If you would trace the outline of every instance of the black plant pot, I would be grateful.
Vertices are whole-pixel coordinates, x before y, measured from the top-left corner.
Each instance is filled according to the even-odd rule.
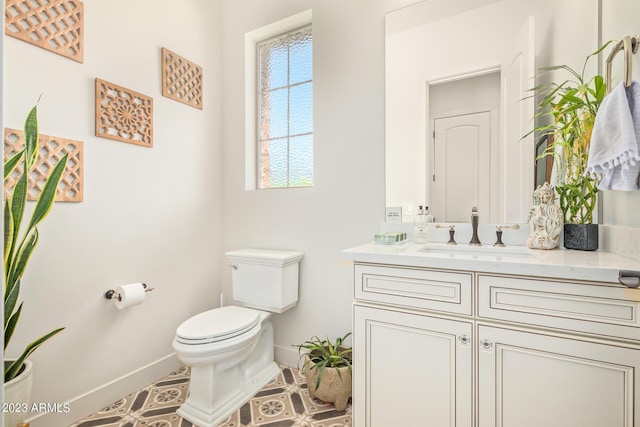
[[[598,224],[564,224],[564,248],[588,251],[593,251],[598,249]]]

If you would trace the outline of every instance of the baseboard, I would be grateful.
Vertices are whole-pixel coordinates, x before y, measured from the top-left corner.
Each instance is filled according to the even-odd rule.
[[[70,411],[66,413],[62,412],[43,413],[27,420],[31,427],[44,427],[69,425],[92,414],[127,395],[139,390],[159,379],[178,369],[182,366],[175,354],[171,354],[141,368],[74,398],[68,401]]]
[[[299,356],[297,348],[275,345],[274,348],[274,359],[278,364],[283,365],[290,367],[298,368]]]

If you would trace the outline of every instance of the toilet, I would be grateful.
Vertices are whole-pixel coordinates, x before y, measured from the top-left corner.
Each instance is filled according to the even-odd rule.
[[[233,304],[200,313],[183,322],[177,329],[173,343],[173,347],[180,361],[191,368],[191,377],[188,398],[177,411],[178,415],[201,427],[215,427],[251,398],[281,371],[274,360],[273,326],[269,319],[272,313],[281,313],[295,306],[298,300],[298,277],[299,263],[303,256],[302,252],[259,249],[243,249],[225,253],[232,270]]]

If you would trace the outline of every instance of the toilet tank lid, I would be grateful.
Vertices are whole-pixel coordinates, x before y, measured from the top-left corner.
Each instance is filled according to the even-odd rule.
[[[283,266],[298,262],[303,258],[303,252],[265,249],[253,249],[249,248],[226,252],[226,255],[229,261],[280,266]]]

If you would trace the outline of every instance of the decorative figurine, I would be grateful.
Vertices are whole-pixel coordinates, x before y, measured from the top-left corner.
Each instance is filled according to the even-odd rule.
[[[564,219],[563,214],[561,209],[553,203],[555,196],[554,190],[546,181],[542,186],[538,186],[534,192],[534,205],[530,212],[528,220],[530,232],[527,242],[528,247],[534,249],[553,249],[559,246],[559,237],[563,229]]]

